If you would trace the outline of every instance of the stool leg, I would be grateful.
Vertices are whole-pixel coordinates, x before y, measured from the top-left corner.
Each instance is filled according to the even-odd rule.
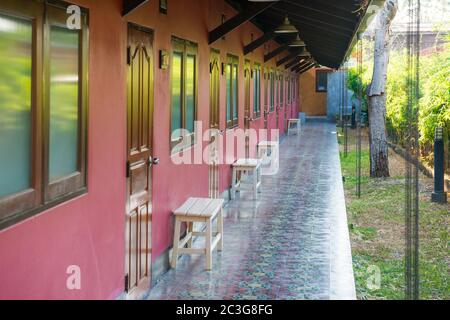
[[[176,218],[174,233],[173,248],[171,266],[172,268],[176,268],[178,257],[179,240],[180,236],[180,232],[181,224],[180,220],[176,217],[175,220]]]
[[[217,225],[218,233],[219,233],[221,237],[219,242],[218,243],[218,251],[222,251],[223,249],[223,236],[224,238],[223,231],[223,210],[222,208],[217,219]]]
[[[236,170],[234,167],[232,170],[232,178],[231,195],[231,199],[234,200],[236,195]]]
[[[188,247],[188,248],[192,248],[193,237],[192,235],[194,224],[194,222],[188,222],[187,225],[187,229],[188,233],[191,233],[191,236],[187,243]]]
[[[258,167],[257,171],[256,169],[257,173],[257,183],[259,184],[258,191],[261,192],[261,186],[262,182],[261,177],[261,167]]]
[[[257,171],[259,170],[255,170],[253,173],[253,188],[254,196],[254,200],[257,200],[258,186],[257,188],[258,180],[258,175]]]
[[[205,241],[206,245],[206,270],[211,270],[212,268],[212,223],[211,219],[208,219],[206,226],[206,237]]]

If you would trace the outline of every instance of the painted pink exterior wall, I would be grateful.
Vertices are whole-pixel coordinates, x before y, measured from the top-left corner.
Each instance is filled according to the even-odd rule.
[[[221,60],[225,62],[227,53],[239,56],[240,62],[238,92],[240,127],[244,128],[244,61],[258,62],[263,66],[276,67],[277,56],[264,65],[264,54],[276,48],[277,44],[269,42],[267,48],[261,47],[244,57],[243,46],[251,41],[251,33],[255,39],[262,35],[261,31],[248,22],[226,36],[226,40],[219,40],[209,47],[207,42],[208,32],[220,24],[222,14],[229,18],[237,13],[222,0],[170,1],[168,15],[159,14],[158,1],[150,1],[125,18],[121,18],[122,0],[77,0],[72,2],[90,9],[89,109],[88,193],[5,230],[0,231],[0,299],[16,298],[77,299],[105,299],[117,297],[124,289],[125,206],[126,112],[126,66],[127,22],[136,23],[154,30],[153,54],[157,63],[159,49],[171,50],[171,36],[176,36],[197,43],[199,63],[198,120],[202,121],[204,130],[209,127],[209,60],[211,47],[220,50]],[[155,63],[154,128],[154,156],[160,158],[160,164],[153,167],[153,182],[152,261],[156,259],[172,245],[173,232],[172,211],[180,205],[190,196],[208,196],[208,165],[174,165],[171,160],[169,140],[170,132],[170,70],[161,70]],[[71,265],[80,265],[82,289],[73,291],[66,290],[66,268]],[[220,171],[220,192],[228,189],[231,183],[231,170],[229,165],[222,165]],[[221,76],[220,97],[220,127],[225,131],[225,77]],[[264,120],[262,116],[251,124],[254,129],[264,128]],[[269,118],[269,128],[277,128],[274,112]],[[261,89],[261,114],[264,107],[264,84]],[[250,107],[253,113],[253,85],[251,85]],[[205,142],[196,146],[196,150],[201,152]],[[225,132],[226,139],[231,137],[232,129]],[[255,154],[256,147],[254,143],[251,147],[251,155]],[[299,110],[296,105],[288,111]],[[284,114],[283,110],[280,115],[280,124]]]
[[[124,230],[125,178],[123,174],[125,162],[125,85],[124,52],[125,33],[120,14],[122,1],[84,1],[75,1],[90,9],[89,107],[88,162],[88,193],[0,232],[0,299],[35,299],[39,298],[54,299],[97,299],[114,298],[123,291],[124,257]],[[81,290],[70,291],[66,288],[67,268],[71,265],[78,265],[81,269]]]
[[[209,125],[209,60],[211,47],[220,51],[221,62],[225,61],[228,53],[239,57],[238,93],[239,127],[244,128],[244,101],[245,97],[244,76],[244,65],[245,59],[258,62],[264,67],[264,53],[277,47],[274,42],[269,42],[266,51],[263,46],[244,57],[242,53],[244,45],[251,42],[251,33],[256,40],[263,33],[251,23],[246,23],[227,35],[225,40],[219,40],[209,46],[207,42],[208,36],[208,31],[221,24],[222,13],[227,17],[233,17],[237,12],[223,1],[197,0],[199,1],[174,1],[170,3],[169,13],[167,16],[159,13],[157,1],[152,1],[141,7],[129,16],[126,20],[155,30],[154,50],[155,54],[161,49],[171,50],[171,36],[189,40],[198,44],[199,69],[198,114],[198,119],[203,122],[203,129],[207,129]],[[179,166],[172,163],[170,157],[169,135],[170,129],[170,70],[161,70],[157,68],[155,75],[155,116],[158,120],[155,124],[155,137],[159,137],[154,142],[155,155],[161,159],[160,165],[154,168],[154,180],[155,186],[153,195],[154,203],[152,247],[153,245],[153,260],[172,245],[173,236],[171,219],[173,210],[179,206],[190,196],[208,196],[208,165],[189,165]],[[226,112],[226,91],[225,76],[222,75],[220,93],[220,128],[225,131],[225,142],[232,137],[233,130],[226,130],[225,116]],[[231,166],[223,164],[220,169],[220,192],[228,189],[231,184]],[[254,129],[264,128],[264,121],[262,116],[251,125]],[[276,128],[275,115],[270,114],[270,128]],[[265,65],[276,68],[275,62],[281,57],[275,57]],[[251,86],[250,105],[253,110],[253,86]],[[230,159],[235,152],[225,153],[224,157]],[[257,151],[254,144],[251,148],[253,155]],[[205,141],[203,145],[197,144],[196,149],[207,145]],[[260,101],[264,101],[264,90]]]

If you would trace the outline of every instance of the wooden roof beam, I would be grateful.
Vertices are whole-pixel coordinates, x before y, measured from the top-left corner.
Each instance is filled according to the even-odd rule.
[[[308,59],[304,61],[300,62],[291,68],[291,71],[295,71],[300,69],[314,61],[312,59],[311,57],[310,59]]]
[[[262,45],[275,37],[275,33],[273,32],[268,32],[259,38],[253,41],[249,44],[244,47],[244,55],[246,55],[251,52],[253,51]]]
[[[273,5],[279,1],[274,1],[272,2],[259,2],[249,3],[244,10],[228,20],[224,23],[213,30],[209,32],[209,44],[211,44],[224,36],[246,22],[250,20]]]
[[[297,57],[300,52],[300,51],[296,50],[298,51],[289,54],[283,58],[277,61],[276,63],[277,67]]]
[[[135,10],[139,7],[147,3],[150,0],[124,0],[123,3],[123,9],[122,16],[125,16],[129,14]]]
[[[297,74],[301,74],[307,71],[313,67],[314,67],[315,63],[316,62],[312,62],[308,64],[302,68],[299,69],[295,71]]]
[[[264,56],[264,62],[266,62],[270,60],[282,52],[288,49],[290,47],[287,45],[282,45]]]

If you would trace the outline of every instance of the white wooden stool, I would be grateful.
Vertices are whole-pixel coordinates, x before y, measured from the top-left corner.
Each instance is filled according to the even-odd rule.
[[[260,141],[257,146],[257,150],[258,158],[261,159],[269,155],[269,151],[271,153],[275,151],[276,148],[278,148],[278,142],[276,141]]]
[[[274,164],[272,160],[277,161],[278,159],[277,157],[273,158],[271,156],[270,162],[268,163],[266,162],[266,158],[267,158],[274,153],[278,153],[279,143],[276,141],[260,141],[257,146],[257,152],[258,158],[262,160],[262,165],[267,166],[265,165],[269,164],[269,166],[273,166],[275,163]]]
[[[237,179],[238,173],[247,173],[252,172],[253,176],[253,186],[254,198],[256,201],[258,191],[261,185],[261,171],[260,173],[261,161],[258,159],[254,159],[248,158],[246,159],[240,159],[235,162],[232,166],[233,170],[232,179],[232,183],[231,198],[234,199],[237,190],[241,191],[240,190],[241,182],[242,179]]]
[[[299,119],[288,119],[288,125],[287,123],[288,129],[288,133],[286,134],[290,135],[291,130],[293,129],[292,126],[294,123],[296,126],[297,135],[298,134],[300,134],[301,128],[301,120]]]
[[[223,250],[223,225],[222,208],[224,203],[224,199],[200,198],[189,198],[183,205],[174,211],[175,219],[174,240],[172,258],[171,264],[172,268],[176,268],[179,253],[180,254],[206,254],[206,270],[212,270],[212,252],[217,247],[218,251]],[[205,242],[205,248],[192,248],[192,241],[194,236],[202,236],[206,237]],[[206,223],[206,232],[194,232],[194,222]],[[181,222],[187,222],[187,236],[180,242]],[[213,238],[212,223],[217,217],[217,230]],[[187,243],[187,249],[185,247]]]

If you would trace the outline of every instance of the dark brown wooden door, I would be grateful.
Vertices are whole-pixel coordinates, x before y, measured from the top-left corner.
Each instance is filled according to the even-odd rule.
[[[128,286],[128,292],[132,293],[136,289],[147,289],[150,285],[151,263],[151,256],[152,184],[152,167],[155,162],[152,146],[153,136],[153,72],[152,33],[130,24],[128,31],[128,64],[127,125],[128,129],[127,152],[127,215],[126,238],[126,271]]]
[[[220,53],[216,50],[212,49],[210,56],[210,126],[211,132],[209,148],[209,197],[214,198],[219,198],[219,161],[218,157],[220,144],[219,141],[221,133],[220,128],[220,112],[219,108],[220,104]]]
[[[264,128],[268,130],[268,119],[270,107],[270,71],[268,67],[264,68],[264,105],[263,109],[264,123]]]
[[[250,129],[251,123],[252,122],[251,113],[250,101],[251,101],[250,97],[251,75],[252,74],[250,61],[246,59],[244,69],[245,90],[244,121],[245,129],[246,131]],[[250,138],[248,132],[246,132],[245,141],[245,157],[248,158],[250,157],[249,153],[250,145]]]
[[[278,71],[274,71],[275,91],[275,103],[276,123],[276,128],[279,129],[280,129],[279,123],[280,111],[281,107],[280,92],[280,79]]]

